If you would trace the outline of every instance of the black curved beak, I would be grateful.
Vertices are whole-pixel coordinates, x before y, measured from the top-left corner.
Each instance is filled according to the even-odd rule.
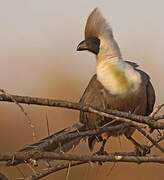
[[[77,51],[89,50],[88,49],[87,44],[85,40],[81,42],[80,42],[78,46],[77,47]]]

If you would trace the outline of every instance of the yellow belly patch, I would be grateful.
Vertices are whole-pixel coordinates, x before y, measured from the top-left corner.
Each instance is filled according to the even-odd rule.
[[[123,61],[121,62],[112,62],[111,64],[109,60],[109,63],[104,62],[100,62],[97,66],[97,75],[98,79],[106,89],[110,91],[111,94],[116,95],[125,95],[130,92],[137,90],[141,82],[140,74],[132,67]]]
[[[110,68],[110,73],[117,82],[118,88],[122,89],[125,93],[126,92],[132,89],[133,89],[134,85],[134,83],[129,81],[125,74],[125,72],[120,70],[120,69],[116,67],[118,66],[113,66],[111,67]]]

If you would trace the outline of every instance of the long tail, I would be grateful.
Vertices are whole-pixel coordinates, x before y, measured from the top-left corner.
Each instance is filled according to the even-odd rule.
[[[66,128],[47,137],[37,142],[26,146],[18,151],[19,152],[26,152],[32,150],[48,151],[57,153],[62,152],[67,152],[76,146],[80,143],[81,138],[79,137],[74,138],[69,141],[67,140],[62,140],[59,142],[58,143],[55,139],[59,138],[57,137],[67,136],[67,134],[73,133],[79,131],[84,130],[85,126],[81,124],[77,123],[78,124],[74,124],[68,128]],[[7,164],[7,165],[14,166],[19,164],[23,162],[22,161],[16,160],[12,161],[8,161]]]

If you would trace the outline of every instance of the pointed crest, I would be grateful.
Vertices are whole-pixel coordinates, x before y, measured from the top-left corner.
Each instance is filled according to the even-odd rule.
[[[106,20],[98,9],[99,8],[95,8],[91,13],[88,18],[87,21],[85,29],[85,39],[89,38],[90,37],[96,37],[100,38],[99,37],[103,38],[108,39],[108,38],[113,36],[111,27],[109,25],[106,21]]]

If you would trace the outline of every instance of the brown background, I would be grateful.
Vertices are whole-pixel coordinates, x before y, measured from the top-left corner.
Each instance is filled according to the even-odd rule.
[[[124,58],[139,63],[144,70],[150,74],[157,94],[157,103],[164,101],[163,92],[164,87],[162,81],[164,76],[163,69],[164,62],[163,59],[164,45],[163,41],[164,37],[164,23],[163,19],[164,13],[163,8],[164,4],[162,0],[155,1],[143,0],[134,1],[128,0],[121,1],[115,0],[106,1],[90,0],[76,1],[71,0],[67,1],[61,0],[13,0],[0,0],[0,73],[0,87],[4,89],[9,93],[14,94],[44,97],[69,100],[74,101],[78,101],[90,78],[95,71],[95,61],[94,56],[88,53],[82,53],[76,52],[76,47],[79,41],[83,40],[84,36],[83,34],[85,22],[88,15],[93,8],[99,7],[112,26],[117,40],[119,42]],[[143,165],[117,164],[110,176],[106,176],[113,164],[109,163],[102,167],[99,167],[95,165],[87,170],[88,166],[73,168],[71,170],[69,179],[77,179],[82,180],[93,179],[95,180],[102,179],[123,180],[121,179],[146,180],[160,180],[164,179],[164,170],[163,166],[151,164]],[[31,131],[24,116],[20,111],[17,106],[0,102],[0,109],[1,116],[0,125],[0,151],[15,151],[23,145],[32,142]],[[37,137],[39,139],[47,135],[46,122],[45,118],[47,112],[49,120],[51,133],[56,131],[78,120],[78,112],[68,110],[60,109],[31,106],[24,106],[36,127]],[[13,179],[21,176],[16,168],[6,168],[1,164],[1,170],[7,174]],[[118,139],[112,139],[109,147],[109,151],[120,150]],[[64,180],[66,171],[63,171],[44,179],[59,179]],[[122,150],[129,150],[133,147],[121,137]],[[78,151],[88,152],[86,145],[82,144]],[[31,171],[28,167],[24,167],[25,176]],[[153,150],[156,154],[160,152]]]

